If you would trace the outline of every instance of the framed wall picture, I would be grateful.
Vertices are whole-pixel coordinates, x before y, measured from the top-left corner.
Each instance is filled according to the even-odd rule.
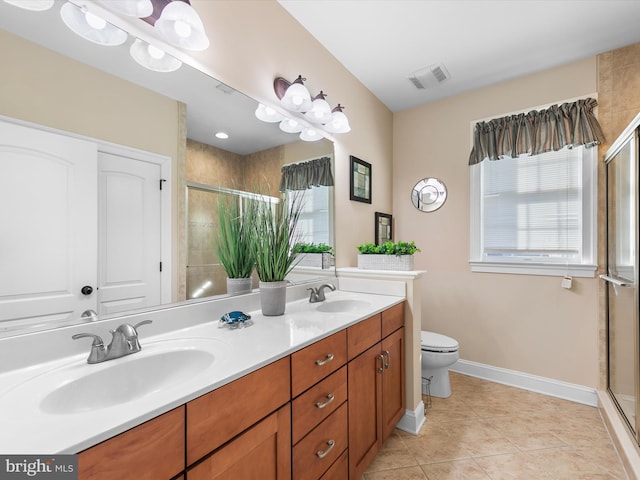
[[[350,200],[372,204],[371,180],[372,170],[371,164],[351,155],[350,158]]]
[[[379,212],[375,212],[375,245],[379,245],[384,243],[393,240],[392,229],[392,215]]]

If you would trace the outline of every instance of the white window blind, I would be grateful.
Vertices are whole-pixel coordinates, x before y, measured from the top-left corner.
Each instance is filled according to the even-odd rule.
[[[472,266],[478,263],[503,263],[518,264],[527,263],[573,265],[584,265],[593,263],[595,236],[594,228],[595,170],[596,148],[577,147],[572,149],[564,148],[558,151],[516,158],[505,158],[495,161],[486,160],[470,168],[479,170],[472,177],[472,217],[471,254]]]
[[[323,243],[328,245],[332,244],[332,237],[330,211],[331,213],[330,204],[331,199],[330,192],[331,187],[323,186],[319,186],[304,190],[303,205],[297,227],[299,236],[298,241],[306,243]],[[290,195],[297,193],[289,191],[285,194]]]

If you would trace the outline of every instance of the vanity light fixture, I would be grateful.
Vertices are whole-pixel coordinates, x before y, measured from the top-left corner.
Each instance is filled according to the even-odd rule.
[[[166,40],[173,45],[188,50],[199,51],[207,49],[210,43],[204,29],[202,21],[197,13],[190,4],[183,1],[177,0],[169,3],[164,7],[159,18],[156,21],[154,27],[162,36]]]
[[[122,44],[128,39],[128,34],[119,28],[107,22],[100,17],[90,12],[71,3],[67,2],[60,8],[60,14],[64,22],[73,32],[87,40],[100,45],[113,46],[117,46]]]
[[[7,3],[20,8],[32,11],[45,11],[51,8],[54,4],[54,0],[3,0]]]
[[[171,72],[175,71],[181,67],[182,62],[174,57],[168,54],[159,48],[152,45],[140,39],[136,38],[130,48],[130,54],[137,63],[150,70],[158,72]]]
[[[127,16],[142,18],[145,18],[151,16],[153,12],[153,4],[151,0],[96,0],[100,3],[112,10]]]
[[[314,141],[324,137],[323,133],[348,133],[351,129],[348,119],[343,111],[344,107],[338,104],[333,110],[325,99],[326,95],[322,90],[311,100],[311,96],[303,83],[306,79],[300,75],[292,84],[282,77],[276,77],[274,81],[274,90],[282,106],[293,113],[293,118],[297,115],[305,118],[303,122],[290,118],[286,118],[280,121],[280,129],[289,133],[295,133],[302,132],[300,138],[306,141]],[[279,117],[267,115],[267,110],[281,116],[274,108],[260,104],[256,112],[256,117],[266,122],[277,122]],[[311,128],[311,124],[316,126]]]

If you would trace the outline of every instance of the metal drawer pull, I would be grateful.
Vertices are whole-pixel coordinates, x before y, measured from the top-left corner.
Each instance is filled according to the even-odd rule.
[[[321,366],[322,366],[331,361],[334,359],[334,355],[330,353],[328,354],[327,354],[325,358],[320,360],[316,360],[316,365]]]
[[[384,369],[384,358],[382,354],[381,354],[376,357],[380,362],[381,366],[378,369],[380,373],[382,373]]]
[[[316,405],[317,408],[321,409],[332,403],[335,399],[335,398],[334,394],[330,393],[331,394],[326,395],[327,400],[323,402],[317,402]]]
[[[384,357],[386,357],[386,361],[384,363],[384,369],[388,369],[390,366],[390,352],[387,350],[386,349],[383,353]]]
[[[335,446],[335,442],[334,440],[331,440],[327,441],[328,448],[325,450],[316,452],[316,455],[321,459],[325,457],[334,447]]]

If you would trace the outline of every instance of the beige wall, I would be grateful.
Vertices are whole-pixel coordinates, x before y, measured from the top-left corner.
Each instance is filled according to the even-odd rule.
[[[427,270],[422,287],[422,328],[452,336],[460,342],[460,358],[468,360],[591,387],[598,385],[598,319],[597,280],[590,278],[574,278],[572,290],[561,289],[559,277],[471,273],[469,265],[469,173],[468,158],[471,147],[471,125],[473,121],[596,93],[596,59],[588,59],[533,75],[494,85],[399,113],[394,114],[393,210],[396,240],[415,240],[423,251],[415,257],[417,269]],[[411,205],[410,190],[416,182],[427,175],[442,179],[448,188],[448,199],[441,209],[432,213],[421,213]]]
[[[336,266],[355,266],[357,253],[355,246],[365,241],[373,241],[375,211],[390,212],[392,207],[392,113],[305,30],[274,0],[192,0],[191,4],[199,12],[211,41],[211,46],[207,51],[194,55],[202,70],[259,101],[273,104],[278,101],[273,90],[273,80],[278,75],[293,81],[300,73],[309,80],[305,83],[312,93],[318,93],[321,89],[328,94],[327,100],[333,105],[339,102],[344,106],[352,127],[350,134],[335,135],[335,192],[337,216],[336,221]],[[349,155],[355,155],[373,165],[373,205],[349,201]]]

